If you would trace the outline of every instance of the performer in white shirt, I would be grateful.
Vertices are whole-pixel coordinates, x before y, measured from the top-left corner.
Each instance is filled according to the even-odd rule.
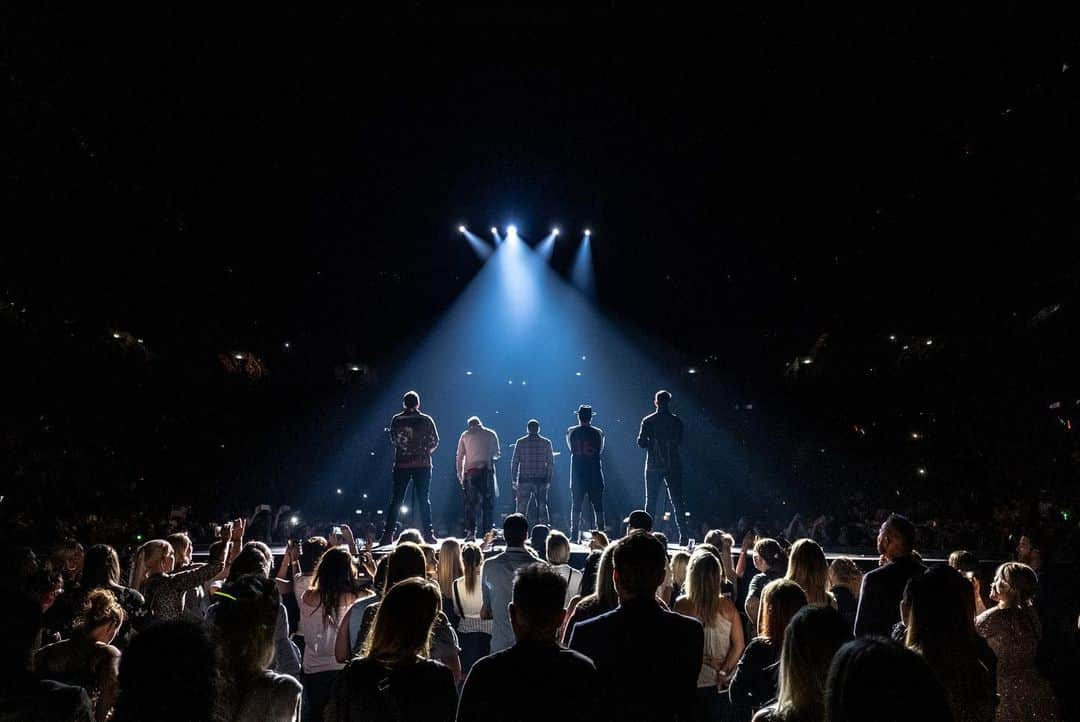
[[[460,436],[457,449],[455,470],[464,493],[465,521],[465,539],[469,541],[482,536],[493,528],[493,515],[495,498],[499,495],[494,465],[501,455],[500,445],[497,433],[483,426],[478,416],[468,418],[468,427]],[[476,530],[477,513],[479,509],[481,517],[480,532]]]

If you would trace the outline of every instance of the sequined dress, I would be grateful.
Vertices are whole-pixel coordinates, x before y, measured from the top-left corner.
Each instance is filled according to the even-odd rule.
[[[995,722],[1053,722],[1061,719],[1056,699],[1048,682],[1037,670],[1035,664],[1037,646],[1042,633],[1040,622],[1034,610],[1016,607],[1004,608],[995,607],[984,612],[976,618],[976,631],[986,639],[997,658],[997,687],[999,702],[995,715]]]

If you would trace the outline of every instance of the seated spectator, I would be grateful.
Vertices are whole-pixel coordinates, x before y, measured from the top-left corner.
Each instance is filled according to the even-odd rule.
[[[484,603],[482,617],[493,620],[491,647],[492,652],[508,648],[514,644],[513,631],[509,621],[508,605],[511,597],[514,572],[520,567],[540,560],[533,552],[524,546],[528,533],[528,522],[524,515],[515,513],[506,517],[503,524],[503,533],[507,545],[504,551],[487,559],[482,569],[482,588]]]
[[[832,594],[836,602],[836,607],[849,625],[853,630],[856,615],[863,574],[854,561],[847,557],[837,557],[829,566],[828,576]]]
[[[441,597],[437,585],[416,575],[390,587],[379,606],[373,626],[360,657],[351,660],[335,684],[325,717],[326,722],[375,722],[405,720],[422,720],[426,722],[452,722],[455,717],[457,697],[453,673],[441,663],[427,658],[429,641],[436,616],[441,614]]]
[[[145,612],[145,601],[142,595],[133,589],[120,584],[120,564],[116,550],[109,545],[99,544],[90,547],[86,552],[82,576],[81,592],[79,596],[77,608],[81,608],[83,602],[88,594],[95,589],[102,589],[111,592],[124,612],[123,623],[112,644],[122,651],[134,632],[136,623],[140,623]]]
[[[770,582],[785,576],[787,569],[787,557],[783,549],[775,539],[764,538],[758,540],[754,545],[754,552],[753,563],[758,572],[752,579],[749,586],[744,610],[753,625],[757,625],[759,613],[760,595],[765,586]]]
[[[480,547],[474,542],[467,542],[462,550],[463,574],[453,582],[453,598],[458,618],[457,632],[461,650],[460,659],[463,674],[467,674],[476,661],[490,653],[490,645],[492,621],[481,618],[483,599],[481,583],[482,569],[484,558]]]
[[[794,615],[785,632],[781,654],[778,695],[776,703],[762,709],[754,715],[753,722],[788,722],[819,721],[824,719],[826,682],[830,664],[835,654],[851,637],[851,632],[838,612],[828,606],[808,605]]]
[[[283,607],[275,584],[261,573],[238,576],[230,580],[216,597],[219,601],[214,604],[211,625],[221,656],[221,670],[222,684],[218,706],[232,722],[299,722],[302,687],[295,677],[271,671],[276,645],[276,629]]]
[[[570,647],[593,660],[599,674],[600,704],[606,715],[616,719],[645,719],[656,721],[690,719],[693,715],[697,681],[701,666],[705,635],[699,621],[663,609],[656,599],[656,591],[663,580],[667,554],[660,542],[647,533],[635,532],[615,543],[613,554],[613,578],[620,605],[614,610],[594,619],[576,624],[571,632]]]
[[[562,636],[563,643],[568,644],[573,629],[576,624],[597,617],[615,609],[619,602],[613,579],[613,562],[614,544],[609,544],[607,548],[603,551],[599,559],[596,590],[592,593],[570,604]]]
[[[278,609],[275,619],[273,635],[274,643],[274,651],[269,669],[277,673],[299,678],[301,673],[301,658],[300,651],[289,636],[288,613],[278,594]],[[223,589],[243,577],[252,575],[267,579],[272,564],[257,546],[246,545],[231,565],[227,579]],[[205,618],[212,627],[216,622],[216,615],[228,605],[229,596],[215,593],[212,598],[215,602],[208,607]]]
[[[420,547],[410,542],[399,543],[388,557],[388,568],[386,586],[389,590],[402,581],[415,577],[426,578],[427,562]],[[455,682],[461,679],[460,651],[456,635],[441,607],[433,626],[433,635],[430,651],[431,658],[444,664],[454,673]],[[364,610],[357,639],[358,647],[355,652],[360,654],[373,626],[382,601],[372,601]]]
[[[579,594],[582,573],[568,564],[571,549],[569,539],[559,531],[553,531],[547,536],[546,545],[546,558],[555,573],[559,575],[566,583],[567,588],[564,608],[570,603],[571,599]]]
[[[881,526],[877,540],[878,550],[885,564],[864,575],[859,600],[854,631],[857,636],[870,634],[888,636],[896,624],[901,621],[899,607],[904,588],[909,579],[925,572],[926,568],[913,553],[915,540],[915,527],[908,518],[892,513]]]
[[[561,647],[556,639],[564,618],[565,582],[553,569],[541,564],[532,564],[517,570],[509,609],[516,640],[515,646],[486,657],[477,662],[470,673],[462,691],[457,720],[483,722],[496,719],[528,722],[554,719],[593,722],[602,712],[597,706],[598,679],[595,667],[590,660],[576,652]]]
[[[96,589],[83,597],[82,605],[74,619],[71,638],[51,644],[38,650],[34,658],[34,669],[41,677],[81,687],[87,694],[94,709],[95,720],[102,722],[107,719],[115,703],[117,694],[117,677],[121,652],[112,643],[124,620],[124,612],[110,591]]]
[[[38,601],[17,591],[5,591],[0,597],[0,616],[8,626],[3,645],[0,645],[0,718],[14,722],[89,722],[94,719],[93,708],[85,691],[79,687],[41,678],[30,672],[30,663],[41,627],[42,611]]]
[[[298,629],[304,638],[303,666],[305,695],[304,719],[322,720],[323,712],[329,699],[333,682],[344,665],[336,659],[335,648],[338,627],[347,610],[360,593],[357,569],[351,553],[341,545],[328,549],[319,560],[311,585],[301,598]]]
[[[836,653],[828,674],[825,699],[825,718],[830,722],[949,722],[953,720],[944,689],[926,662],[917,654],[892,641],[879,637],[867,637],[848,642]]]
[[[214,647],[203,624],[186,618],[156,622],[135,636],[121,659],[119,674],[119,693],[111,722],[188,722],[212,719],[217,704],[219,671]]]
[[[786,578],[799,584],[806,593],[810,605],[836,607],[836,600],[829,590],[828,564],[823,550],[819,544],[811,539],[798,539],[791,547]]]
[[[1032,568],[1016,561],[1000,565],[992,582],[990,599],[997,604],[978,616],[975,621],[976,632],[987,640],[997,659],[997,690],[1000,700],[994,718],[999,721],[1021,719],[1060,720],[1058,702],[1049,684],[1036,668],[1036,654],[1042,635],[1042,626],[1032,602],[1037,590],[1038,578]]]
[[[736,667],[745,646],[742,620],[732,601],[721,595],[721,584],[724,574],[720,562],[710,553],[696,549],[691,556],[688,569],[685,594],[676,602],[675,611],[698,620],[704,628],[703,660],[697,679],[696,719],[712,720],[724,717],[730,704],[726,693],[730,676]]]
[[[909,580],[901,602],[901,611],[906,627],[906,646],[919,654],[925,659],[944,687],[956,722],[989,722],[994,718],[995,696],[993,673],[980,658],[979,638],[975,632],[971,584],[959,572],[949,566],[939,566]]]
[[[202,566],[189,568],[186,572],[174,572],[175,554],[172,546],[166,540],[158,539],[145,542],[136,554],[131,573],[130,585],[145,596],[149,612],[157,619],[175,619],[183,613],[184,595],[187,590],[210,581],[234,560],[240,549],[244,527],[244,520],[237,520],[231,524],[222,525],[222,540],[225,544],[225,562],[215,559]]]
[[[746,647],[738,663],[729,687],[729,697],[733,704],[758,709],[777,697],[778,688],[778,666],[785,631],[794,615],[807,604],[806,594],[798,584],[786,579],[778,579],[769,583],[762,592],[760,607],[761,611],[758,635]]]

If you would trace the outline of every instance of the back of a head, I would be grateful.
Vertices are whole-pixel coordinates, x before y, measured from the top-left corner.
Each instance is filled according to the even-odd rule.
[[[474,542],[468,542],[463,546],[461,554],[463,567],[464,584],[467,592],[472,593],[476,588],[479,583],[483,562],[483,553],[479,546]]]
[[[527,424],[527,429],[528,433],[533,434],[538,434],[540,430],[540,423],[535,419],[531,419]]]
[[[665,574],[667,559],[666,551],[658,540],[650,534],[642,532],[635,532],[618,541],[613,552],[613,559],[617,588],[620,597],[652,597],[662,582]]]
[[[801,585],[811,603],[820,604],[828,601],[827,593],[829,584],[828,575],[828,563],[823,550],[819,544],[812,539],[804,538],[794,542],[789,553],[787,577]]]
[[[720,607],[723,574],[721,562],[713,555],[705,551],[695,550],[689,560],[686,577],[685,592],[694,610],[695,615],[707,627],[715,626]]]
[[[451,599],[453,595],[452,585],[454,580],[463,574],[461,545],[456,539],[448,538],[441,543],[438,555],[438,582],[442,594]]]
[[[758,635],[777,643],[782,642],[785,632],[793,617],[809,603],[803,588],[793,581],[782,578],[771,581],[765,586],[761,596]]]
[[[974,615],[974,597],[972,585],[960,572],[950,566],[938,565],[921,575],[917,575],[908,581],[903,594],[904,606],[910,610],[907,621],[907,645],[932,656],[975,651],[971,646],[975,633],[973,621]]]
[[[569,540],[561,531],[552,531],[548,536],[546,542],[546,558],[552,564],[559,565],[566,564],[569,559],[571,550]]]
[[[886,523],[888,529],[905,551],[910,551],[914,548],[916,540],[916,527],[907,517],[893,513],[887,518]]]
[[[847,557],[837,557],[829,564],[829,573],[830,583],[834,586],[844,586],[850,584],[854,584],[861,579],[862,573],[853,560]]]
[[[412,543],[417,545],[421,545],[425,542],[419,529],[413,528],[407,528],[400,532],[397,538],[397,544],[406,543]]]
[[[638,509],[631,512],[627,518],[628,533],[635,531],[652,531],[653,527],[653,520],[651,515],[645,510]]]
[[[973,552],[966,550],[955,550],[950,553],[948,559],[948,565],[953,568],[963,573],[971,572],[976,574],[980,571],[980,566],[978,558]]]
[[[315,536],[303,541],[302,546],[300,560],[301,570],[306,573],[312,573],[328,546],[327,540],[323,537]]]
[[[266,558],[262,550],[254,546],[245,546],[235,558],[230,568],[227,581],[231,582],[242,576],[256,574],[266,577],[270,575],[270,563]]]
[[[666,390],[661,390],[656,392],[654,398],[654,402],[657,407],[661,409],[666,409],[669,407],[672,396],[670,392]]]
[[[1030,605],[1038,589],[1038,576],[1034,570],[1026,564],[1018,562],[1008,562],[999,566],[997,574],[1011,589],[1016,594],[1018,603],[1022,606]]]
[[[535,552],[542,558],[547,559],[547,549],[549,537],[552,531],[547,525],[542,524],[538,524],[532,527],[530,534],[530,543]]]
[[[609,609],[616,607],[619,601],[613,580],[615,543],[607,545],[600,556],[597,571],[596,584],[594,594],[590,595],[602,608]]]
[[[118,555],[113,547],[105,544],[97,544],[92,546],[86,551],[82,581],[83,586],[90,589],[118,584],[120,579],[120,568]]]
[[[711,544],[718,549],[722,549],[725,533],[722,529],[710,529],[703,538],[703,543]]]
[[[507,516],[503,524],[503,529],[504,537],[508,546],[520,547],[524,545],[529,531],[528,520],[523,514],[515,513]]]
[[[691,555],[686,550],[680,550],[673,555],[671,561],[672,576],[675,584],[682,585],[685,583],[688,564]]]
[[[421,547],[411,542],[407,542],[398,544],[388,557],[387,577],[385,588],[388,590],[401,581],[414,577],[426,578],[427,569],[427,560]]]
[[[761,558],[768,568],[772,568],[785,565],[787,561],[784,551],[779,542],[771,538],[758,539],[754,546],[754,552],[756,556]]]
[[[478,428],[482,426],[481,419],[477,416],[472,416],[467,419],[467,425],[470,429],[474,428]]]
[[[790,709],[800,712],[818,712],[822,709],[829,666],[835,654],[852,636],[851,629],[840,614],[832,607],[805,606],[794,615],[785,632],[781,655],[778,703],[781,709]]]
[[[143,722],[148,719],[163,722],[186,722],[210,719],[216,693],[217,670],[214,647],[203,625],[196,621],[182,618],[152,624],[135,636],[125,650],[120,662],[119,675],[120,692],[114,711],[113,722]]]
[[[519,624],[534,630],[556,629],[561,624],[567,585],[566,581],[546,564],[534,563],[517,569],[513,585],[512,599],[515,620]]]
[[[339,546],[328,549],[319,560],[310,589],[318,593],[320,607],[326,623],[337,623],[337,617],[343,596],[356,592],[358,584],[356,568],[353,558],[347,549]]]
[[[99,587],[89,592],[83,599],[72,621],[73,636],[87,638],[97,629],[103,625],[110,624],[118,629],[124,620],[124,613],[122,608],[111,591]]]
[[[404,409],[411,410],[418,409],[420,402],[419,394],[415,391],[409,391],[403,395],[402,404]]]
[[[379,605],[371,631],[365,644],[364,655],[390,664],[414,659],[416,655],[426,655],[432,626],[442,605],[441,595],[436,584],[423,578],[413,577],[402,581],[389,588]]]
[[[880,637],[863,637],[847,643],[836,654],[830,668],[826,686],[826,719],[830,722],[864,722],[869,719],[878,722],[950,722],[953,718],[944,689],[928,665],[919,655],[897,643]]]
[[[230,669],[226,672],[240,676],[256,674],[269,667],[274,655],[274,634],[281,604],[280,595],[274,582],[260,573],[239,576],[230,580],[220,591],[215,593],[216,611],[214,618],[215,636]]]

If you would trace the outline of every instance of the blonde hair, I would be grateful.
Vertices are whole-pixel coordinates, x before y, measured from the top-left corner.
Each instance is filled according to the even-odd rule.
[[[695,551],[691,556],[687,566],[685,596],[691,603],[694,613],[705,627],[712,627],[716,625],[720,610],[721,588],[723,573],[719,560],[712,554],[706,551]]]
[[[1038,578],[1036,572],[1028,565],[1018,562],[1008,562],[999,566],[996,573],[1011,589],[1016,594],[1018,606],[1023,607],[1031,606],[1033,599],[1038,587]]]
[[[786,578],[799,584],[806,594],[810,605],[831,605],[828,562],[820,545],[811,539],[804,538],[796,541],[791,548]]]
[[[118,627],[124,622],[124,612],[111,591],[99,588],[90,592],[83,601],[72,622],[72,628],[75,636],[86,637],[93,633],[101,625],[108,624]]]
[[[469,542],[464,545],[461,553],[463,568],[464,585],[467,592],[470,593],[474,592],[479,582],[484,561],[483,553],[478,545],[473,542]]]
[[[672,582],[682,587],[686,580],[687,569],[690,558],[690,553],[683,551],[678,551],[673,556],[671,562]]]
[[[442,604],[438,587],[433,582],[416,577],[411,577],[394,585],[379,604],[371,630],[364,644],[362,656],[393,664],[406,661],[416,656],[427,656],[432,628]]]
[[[129,586],[142,593],[142,591],[150,572],[150,568],[168,555],[173,549],[167,540],[160,539],[152,539],[140,546],[136,553],[129,578]]]
[[[548,536],[546,542],[546,554],[548,562],[552,564],[559,565],[567,563],[570,555],[570,544],[568,539],[561,531],[553,530]]]
[[[859,591],[859,585],[863,576],[861,571],[852,559],[845,557],[837,557],[829,566],[829,578],[830,584],[834,587],[842,586],[847,588],[852,591],[853,595],[858,595]]]
[[[461,545],[454,539],[446,539],[441,544],[438,556],[438,583],[443,596],[453,599],[453,581],[464,574]]]

